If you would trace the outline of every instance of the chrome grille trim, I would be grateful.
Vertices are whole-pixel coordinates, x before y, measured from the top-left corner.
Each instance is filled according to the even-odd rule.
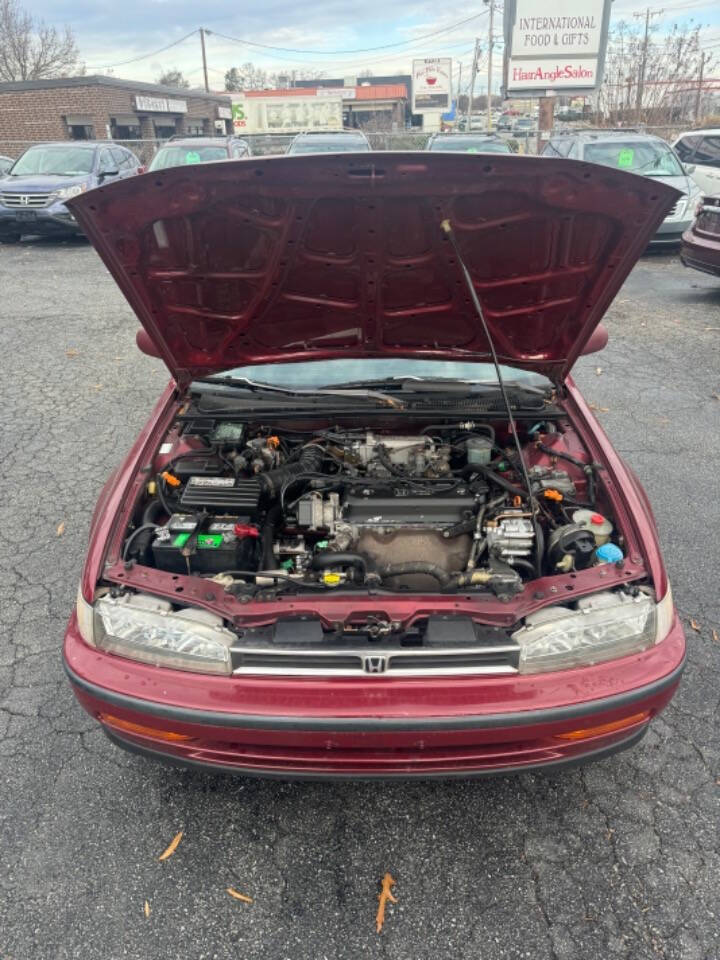
[[[327,648],[278,650],[265,647],[232,646],[233,675],[259,675],[331,677],[351,676],[358,677],[419,677],[461,675],[504,675],[516,674],[519,648],[515,643],[461,648],[431,649],[420,647],[409,649],[370,647],[328,650]],[[368,661],[382,661],[380,669],[368,669]]]
[[[48,206],[54,194],[50,193],[32,193],[14,192],[10,193],[2,192],[0,195],[0,203],[9,208],[18,209],[33,209],[42,208]]]

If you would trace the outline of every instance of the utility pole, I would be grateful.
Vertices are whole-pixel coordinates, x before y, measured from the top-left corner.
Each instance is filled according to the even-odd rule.
[[[492,120],[491,115],[492,109],[491,105],[492,89],[492,64],[493,42],[493,24],[494,0],[484,0],[485,3],[489,5],[488,45],[487,103],[487,131],[490,132],[492,128]]]
[[[480,41],[476,38],[472,65],[467,107],[466,112],[466,131],[470,132],[472,125],[472,109],[474,93],[475,79],[477,71],[480,47]]]
[[[703,78],[706,56],[706,52],[701,52],[701,55],[699,67],[698,82],[695,99],[694,110],[694,120],[697,122],[699,118],[701,105]]]
[[[200,28],[200,34],[202,58],[205,90],[209,92],[208,73],[206,53],[205,42],[205,32],[204,28]]]
[[[649,30],[651,17],[661,16],[664,11],[662,9],[653,11],[648,7],[645,12],[645,25],[641,56],[638,75],[638,81],[636,93],[635,112],[635,117],[636,123],[640,121],[642,106],[647,58],[647,51],[649,39]],[[634,18],[642,18],[643,14],[635,13]]]

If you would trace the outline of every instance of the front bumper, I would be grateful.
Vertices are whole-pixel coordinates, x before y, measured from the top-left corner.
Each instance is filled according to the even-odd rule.
[[[683,234],[691,225],[693,221],[693,216],[686,216],[682,218],[668,218],[662,223],[653,237],[650,242],[650,246],[654,247],[667,246],[675,246],[681,243]]]
[[[0,205],[0,237],[18,232],[26,234],[45,235],[56,235],[62,233],[80,234],[82,231],[74,217],[62,202],[56,202],[47,207],[42,207],[34,209],[11,208]]]
[[[185,765],[262,776],[316,778],[432,777],[465,776],[553,768],[604,756],[639,741],[651,720],[673,697],[684,665],[685,639],[677,616],[666,640],[646,652],[594,667],[533,676],[475,676],[390,680],[383,678],[340,678],[214,677],[152,667],[99,652],[81,641],[73,614],[65,638],[64,661],[73,689],[82,706],[101,722],[113,741],[127,749]],[[590,735],[568,739],[567,733],[591,730]]]
[[[720,276],[720,236],[715,240],[697,235],[692,230],[688,230],[683,236],[680,258],[684,266],[696,269],[715,276]]]

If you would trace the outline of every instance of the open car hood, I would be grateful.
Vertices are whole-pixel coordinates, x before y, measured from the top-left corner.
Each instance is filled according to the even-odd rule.
[[[130,178],[81,195],[68,203],[178,382],[248,364],[312,359],[395,356],[484,361],[489,358],[488,344],[440,221],[448,217],[479,295],[500,361],[562,381],[664,216],[680,194],[656,180],[576,161],[523,156],[393,153],[262,158],[182,167]]]

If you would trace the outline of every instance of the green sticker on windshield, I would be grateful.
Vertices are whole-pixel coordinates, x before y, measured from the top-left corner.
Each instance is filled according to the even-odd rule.
[[[624,148],[618,153],[617,162],[617,166],[621,168],[627,168],[632,167],[634,158],[634,150],[631,148]]]
[[[188,151],[185,156],[185,163],[190,164],[201,163],[201,158],[199,153],[192,151]]]
[[[466,149],[466,152],[471,154],[475,154],[479,153],[478,149],[473,147]]]

